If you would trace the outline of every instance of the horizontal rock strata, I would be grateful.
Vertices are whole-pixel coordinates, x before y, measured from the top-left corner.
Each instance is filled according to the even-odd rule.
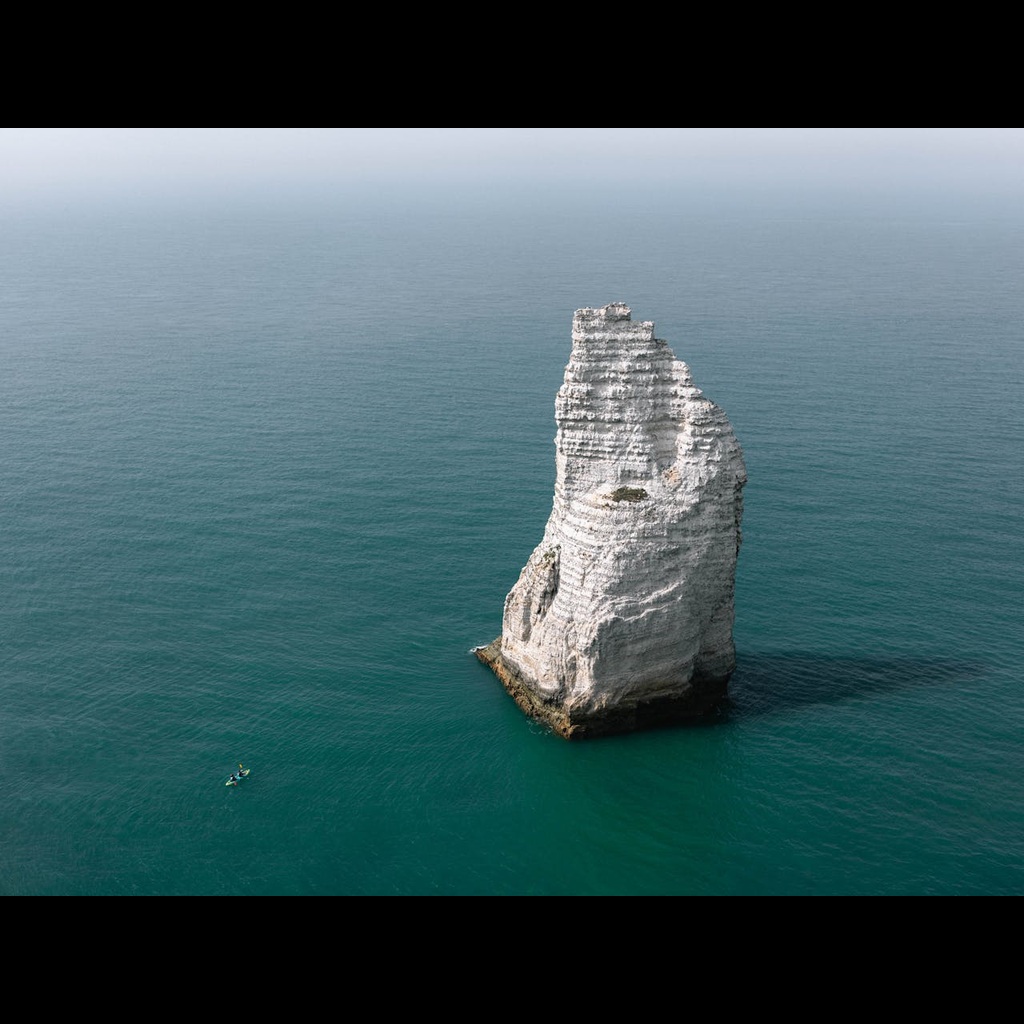
[[[707,714],[721,702],[736,661],[732,637],[734,585],[746,475],[741,450],[725,414],[695,387],[688,368],[654,332],[653,322],[632,322],[629,306],[615,302],[602,308],[577,310],[573,322],[573,350],[556,402],[556,480],[553,507],[544,535],[506,600],[501,637],[475,652],[492,669],[523,710],[568,738],[623,732]]]

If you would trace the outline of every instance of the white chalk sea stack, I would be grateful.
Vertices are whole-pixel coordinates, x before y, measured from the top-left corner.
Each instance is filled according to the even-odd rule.
[[[726,415],[694,386],[689,369],[655,333],[653,321],[633,322],[628,305],[616,303],[575,311],[572,352],[556,402],[556,480],[553,507],[544,535],[506,599],[501,637],[474,653],[491,667],[523,710],[568,738],[624,732],[708,714],[723,700],[735,662],[733,638],[735,574],[746,476],[742,452]]]

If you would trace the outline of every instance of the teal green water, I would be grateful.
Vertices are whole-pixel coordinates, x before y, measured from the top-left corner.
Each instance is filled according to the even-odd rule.
[[[0,892],[6,895],[285,894],[1019,894],[1024,890],[1022,540],[1023,224],[971,215],[713,214],[642,203],[614,218],[588,207],[408,203],[392,206],[79,211],[4,216],[0,245],[0,477],[4,528],[0,554]],[[700,726],[570,745],[525,719],[469,649],[498,635],[503,599],[545,527],[554,476],[553,401],[569,351],[573,309],[624,299],[689,363],[700,386],[727,410],[745,450],[750,479],[737,592],[738,666],[727,711]],[[238,760],[253,768],[240,787],[222,785]]]

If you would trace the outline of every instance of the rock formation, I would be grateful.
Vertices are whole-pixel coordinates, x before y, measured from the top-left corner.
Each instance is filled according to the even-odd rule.
[[[616,302],[601,308],[575,311],[572,352],[556,402],[556,480],[553,507],[545,533],[506,600],[501,637],[474,653],[495,672],[523,710],[567,738],[627,731],[706,714],[723,700],[734,665],[734,584],[746,474],[741,450],[725,414],[694,386],[689,369],[655,333],[652,321],[632,322],[630,307]]]

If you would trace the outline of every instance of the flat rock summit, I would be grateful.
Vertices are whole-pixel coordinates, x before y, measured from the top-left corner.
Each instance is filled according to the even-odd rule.
[[[556,483],[552,510],[543,536],[506,599],[501,637],[474,652],[490,666],[522,709],[568,739],[624,732],[708,714],[723,700],[736,661],[733,640],[735,570],[741,535],[742,489],[747,481],[742,452],[726,415],[694,386],[689,369],[655,333],[653,321],[633,322],[628,305],[613,303],[574,312],[571,356],[556,401]]]

